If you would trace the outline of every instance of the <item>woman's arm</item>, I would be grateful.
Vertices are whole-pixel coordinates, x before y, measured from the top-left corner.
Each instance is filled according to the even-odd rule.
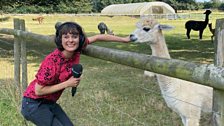
[[[43,86],[37,83],[36,82],[35,89],[35,94],[39,96],[41,95],[45,95],[54,93],[63,89],[70,87],[77,87],[79,85],[80,79],[81,78],[76,78],[72,77],[68,79],[68,80],[58,84],[56,84],[49,86]]]
[[[94,36],[88,37],[89,43],[92,43],[98,41],[107,41],[120,42],[124,42],[125,43],[130,42],[130,37],[129,36],[127,37],[122,37],[106,34],[98,34],[100,35],[96,35]]]

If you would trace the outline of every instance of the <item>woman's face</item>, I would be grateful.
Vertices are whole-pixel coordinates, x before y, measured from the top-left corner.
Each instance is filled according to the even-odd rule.
[[[79,35],[76,35],[68,33],[67,34],[63,34],[62,37],[61,41],[62,39],[62,45],[64,49],[65,50],[69,52],[74,52],[79,46]]]

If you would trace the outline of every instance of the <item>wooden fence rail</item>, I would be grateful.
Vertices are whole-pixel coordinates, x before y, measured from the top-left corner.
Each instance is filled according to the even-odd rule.
[[[208,86],[212,87],[218,91],[219,102],[215,97],[215,104],[213,101],[213,106],[216,106],[215,111],[219,113],[214,116],[214,120],[213,126],[224,126],[224,112],[223,105],[224,107],[223,98],[224,96],[219,94],[224,94],[224,68],[216,66],[212,64],[201,64],[183,61],[183,60],[170,59],[166,59],[150,56],[144,54],[140,54],[131,52],[112,49],[90,45],[83,51],[83,54],[93,57],[102,59],[129,66],[141,69],[146,70],[165,75],[185,80],[202,84]],[[39,41],[44,42],[53,42],[55,37],[50,37],[21,30],[2,28],[0,31],[1,34],[6,34],[13,35],[16,37],[23,38],[23,40],[33,40],[37,42]],[[216,94],[217,92],[213,93]]]
[[[86,49],[83,52],[83,54],[93,57],[102,59],[129,66],[137,68],[144,70],[146,70],[165,75],[190,81],[198,83],[212,87],[222,90],[224,90],[224,68],[220,67],[217,67],[212,64],[201,64],[183,61],[184,60],[171,59],[167,59],[136,53],[112,49],[90,45],[88,45]]]
[[[161,74],[194,82],[209,86],[217,89],[224,90],[224,68],[220,67],[217,67],[212,64],[200,64],[191,62],[187,62],[182,60],[172,59],[165,59],[137,53],[125,51],[106,48],[97,46],[89,45],[83,52],[83,54],[97,58],[98,58],[129,66],[141,69],[150,71]],[[27,40],[32,40],[38,42],[52,42],[54,41],[53,37],[37,34],[20,30],[18,30],[3,28],[4,29],[0,29],[0,33],[13,35],[18,36],[22,38],[27,38]]]

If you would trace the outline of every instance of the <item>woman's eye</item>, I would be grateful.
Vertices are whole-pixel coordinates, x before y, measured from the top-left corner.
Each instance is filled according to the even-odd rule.
[[[70,37],[68,36],[62,36],[67,39],[68,38]]]
[[[78,35],[63,35],[65,36],[61,36],[66,39],[72,38],[73,39],[77,39],[78,37]]]
[[[79,37],[77,35],[73,35],[73,36],[71,37],[75,39]]]
[[[143,30],[147,32],[151,29],[149,28],[144,27]]]

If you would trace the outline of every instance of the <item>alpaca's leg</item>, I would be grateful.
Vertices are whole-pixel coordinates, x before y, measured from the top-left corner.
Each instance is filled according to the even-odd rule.
[[[198,106],[188,105],[188,103],[184,103],[184,104],[181,105],[183,106],[176,106],[178,110],[179,109],[177,113],[178,113],[181,118],[182,122],[184,126],[199,126],[200,122],[201,112],[201,108],[199,107],[201,105],[197,104],[200,105]]]
[[[198,119],[192,118],[188,118],[185,126],[199,126],[200,120]]]
[[[188,120],[185,116],[181,115],[180,115],[182,122],[184,126],[187,126],[187,120]]]
[[[189,110],[190,114],[189,112],[188,115],[186,116],[188,116],[186,124],[186,126],[199,126],[200,122],[201,112],[201,108],[200,108],[197,106],[192,106],[190,107],[189,105]]]
[[[181,117],[183,125],[186,126],[199,126],[200,122],[200,119],[196,118],[195,118]]]
[[[199,126],[200,120],[196,118],[189,118],[185,116],[181,116],[181,119],[184,126]]]
[[[190,35],[191,29],[187,29],[187,30],[186,34],[188,39],[190,39]]]
[[[199,33],[199,39],[202,39],[203,31],[204,30],[200,30]]]

